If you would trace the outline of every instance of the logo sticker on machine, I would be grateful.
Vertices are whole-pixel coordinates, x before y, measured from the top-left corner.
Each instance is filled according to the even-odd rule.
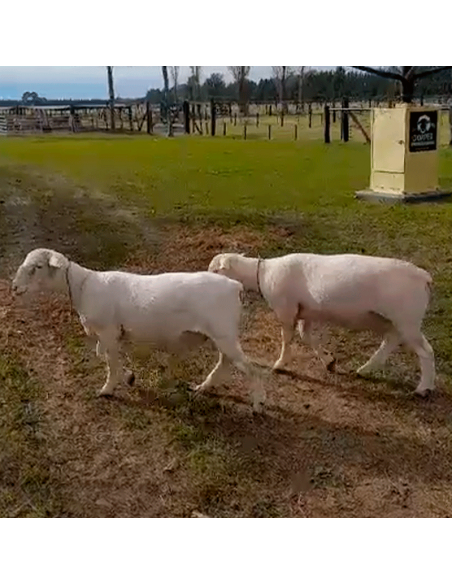
[[[437,111],[433,111],[429,112],[410,112],[410,139],[409,148],[410,152],[429,151],[436,150],[437,146],[437,122],[438,118]]]

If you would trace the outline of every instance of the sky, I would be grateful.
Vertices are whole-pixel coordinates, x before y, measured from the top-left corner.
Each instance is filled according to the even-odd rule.
[[[20,99],[25,91],[35,91],[39,95],[48,99],[65,98],[92,98],[107,99],[107,82],[106,67],[102,66],[52,66],[0,66],[0,99]],[[148,88],[161,88],[163,84],[160,66],[128,66],[114,67],[114,74],[115,92],[118,97],[129,98],[144,96]],[[231,81],[231,76],[227,66],[206,66],[201,70],[204,79],[214,72],[222,73],[226,81]],[[272,66],[251,66],[250,78],[254,80],[271,76]],[[181,66],[179,83],[185,82],[190,71],[188,66]]]

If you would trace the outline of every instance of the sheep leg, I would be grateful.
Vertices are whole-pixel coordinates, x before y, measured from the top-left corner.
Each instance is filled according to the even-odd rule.
[[[84,317],[81,317],[80,320],[86,334],[89,338],[96,339],[96,356],[100,358],[105,357],[105,349],[102,345],[99,339],[95,329],[89,325]]]
[[[407,345],[411,347],[414,352],[418,355],[421,371],[421,379],[415,391],[415,394],[425,397],[429,391],[433,391],[435,379],[435,362],[433,349],[423,334],[418,330],[404,332],[403,337]]]
[[[261,411],[266,399],[266,394],[261,373],[256,366],[251,363],[244,353],[237,338],[230,339],[226,338],[216,339],[212,338],[222,356],[223,360],[226,358],[239,370],[247,375],[251,381],[251,395],[253,406],[253,410],[257,412]]]
[[[294,323],[289,324],[283,322],[281,331],[282,343],[281,352],[279,357],[272,368],[276,371],[279,370],[283,370],[285,365],[290,361],[291,354],[291,350],[290,345],[293,339],[294,335]]]
[[[124,379],[127,384],[131,386],[134,384],[135,380],[135,375],[133,371],[126,368],[124,376]],[[100,358],[105,358],[106,356],[106,350],[102,343],[98,340],[96,344],[96,355]]]
[[[312,325],[311,321],[304,320],[306,321],[299,321],[298,325],[298,329],[301,339],[313,350],[315,354],[322,362],[328,371],[334,371],[336,360],[334,356],[329,352],[324,351],[321,346],[319,337],[312,334]]]
[[[399,335],[396,331],[392,331],[385,336],[379,348],[364,365],[357,370],[357,375],[365,375],[376,369],[383,367],[390,354],[398,348],[401,342],[401,339]]]
[[[111,395],[119,380],[121,368],[120,346],[117,331],[109,331],[99,336],[99,342],[101,350],[103,350],[106,359],[107,367],[107,378],[106,382],[98,395],[100,396]]]
[[[99,340],[98,340],[96,344],[96,356],[100,358],[105,357],[105,349],[102,345]]]
[[[226,357],[224,353],[220,352],[219,355],[219,359],[213,370],[209,374],[202,384],[195,387],[195,391],[201,392],[213,386],[218,384],[223,372],[227,365],[226,361]]]

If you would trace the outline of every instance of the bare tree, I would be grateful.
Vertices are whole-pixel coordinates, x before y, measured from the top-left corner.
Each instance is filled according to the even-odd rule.
[[[176,104],[178,101],[178,82],[180,66],[171,66],[170,69],[171,76],[173,83],[174,97]]]
[[[166,98],[168,97],[169,89],[168,66],[162,66],[162,73],[164,84],[164,93]]]
[[[355,69],[380,76],[386,78],[393,79],[400,82],[402,89],[402,101],[405,103],[411,103],[413,98],[415,87],[418,80],[452,68],[452,66],[436,67],[417,72],[415,66],[407,66],[391,67],[387,69],[376,69],[372,67],[362,66],[353,66]]]
[[[287,79],[291,72],[290,68],[287,66],[273,66],[272,68],[278,91],[281,108],[281,125],[285,124],[284,123],[284,116],[287,112],[286,91],[286,87]]]
[[[301,109],[302,112],[304,112],[304,84],[305,78],[307,71],[307,67],[305,66],[299,66],[298,69],[298,105]]]
[[[240,110],[244,115],[248,115],[248,83],[247,83],[251,68],[250,66],[229,66],[228,68],[232,75],[234,80],[238,86],[239,102]]]
[[[114,104],[115,100],[114,90],[113,75],[113,66],[107,66],[108,89],[109,97],[110,118],[111,122],[111,130],[114,131],[115,129]]]
[[[192,86],[192,99],[200,100],[201,96],[201,82],[202,66],[190,66],[191,73],[191,77],[189,81]]]

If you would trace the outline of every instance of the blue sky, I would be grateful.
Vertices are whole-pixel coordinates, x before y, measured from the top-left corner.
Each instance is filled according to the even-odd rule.
[[[25,91],[36,91],[39,95],[49,99],[60,98],[107,98],[106,67],[101,66],[59,67],[18,66],[10,67],[0,66],[0,99],[19,99]],[[150,87],[162,87],[161,66],[141,67],[123,67],[114,68],[115,88],[116,94],[121,97],[142,97]],[[226,66],[205,66],[203,70],[203,78],[207,77],[213,72],[222,73],[228,82],[231,78]],[[271,66],[256,66],[251,68],[251,78],[255,80],[271,75]],[[189,74],[189,66],[181,66],[180,75],[180,82],[184,82]]]

